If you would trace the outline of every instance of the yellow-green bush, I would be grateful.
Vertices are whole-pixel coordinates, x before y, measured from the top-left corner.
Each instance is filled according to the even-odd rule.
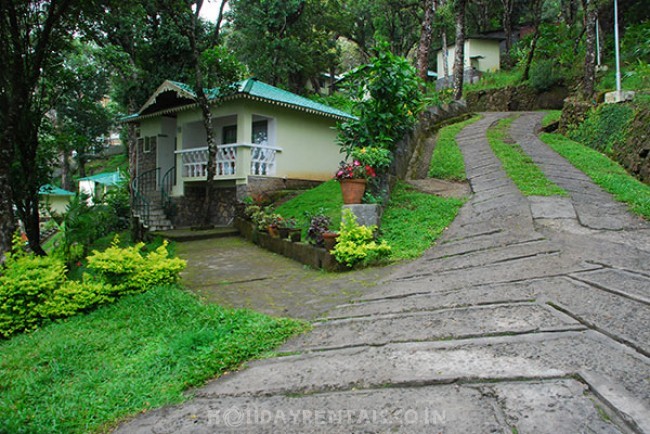
[[[343,213],[338,241],[332,253],[335,258],[338,262],[346,265],[352,267],[360,263],[366,265],[389,255],[391,251],[391,247],[384,241],[376,242],[374,236],[375,226],[362,226],[357,223],[355,215],[347,208]]]
[[[4,269],[0,269],[0,335],[5,338],[22,331],[35,329],[46,321],[68,317],[113,301],[118,297],[125,294],[143,292],[155,286],[175,283],[186,262],[176,258],[169,258],[166,243],[147,255],[142,254],[143,244],[119,249],[116,239],[111,247],[104,252],[95,252],[88,258],[90,274],[84,274],[82,281],[67,280],[66,268],[62,259],[55,257],[40,257],[26,254],[17,249],[9,256]]]
[[[54,258],[10,254],[0,278],[0,334],[6,337],[17,332],[36,328],[43,321],[38,307],[50,299],[57,288],[66,281],[66,268],[62,261]]]
[[[67,281],[54,291],[51,297],[37,307],[37,311],[42,318],[57,319],[71,316],[81,312],[86,311],[99,305],[115,301],[111,295],[114,289],[110,286],[99,282],[85,281],[81,282],[75,281]]]
[[[119,248],[117,237],[111,246],[103,252],[94,251],[92,255],[88,257],[88,267],[101,281],[114,287],[119,294],[136,293],[143,292],[154,286],[176,283],[180,272],[185,268],[186,262],[178,258],[169,258],[166,241],[154,251],[145,256],[142,252],[144,246],[143,242],[124,248]]]

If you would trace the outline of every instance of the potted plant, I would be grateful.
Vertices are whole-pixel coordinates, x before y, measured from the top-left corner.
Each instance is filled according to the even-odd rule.
[[[325,231],[322,235],[324,248],[329,252],[330,252],[335,248],[339,234],[338,232],[330,231]]]
[[[289,237],[290,232],[296,228],[296,220],[293,218],[288,218],[286,219],[281,217],[278,221],[278,227],[280,238],[285,239]]]
[[[271,213],[268,218],[268,223],[267,230],[270,236],[274,238],[280,238],[280,226],[284,220],[282,216],[278,214]]]
[[[307,238],[310,243],[319,247],[323,247],[324,243],[323,234],[328,231],[331,222],[330,218],[322,214],[311,215],[310,222],[310,226],[307,233]]]
[[[360,161],[355,159],[351,162],[341,162],[338,170],[335,175],[335,179],[340,183],[344,204],[360,204],[365,192],[367,180],[376,176],[375,170],[369,165],[363,165]]]

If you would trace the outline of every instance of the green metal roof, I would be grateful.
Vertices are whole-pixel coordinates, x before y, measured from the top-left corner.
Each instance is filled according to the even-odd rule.
[[[39,188],[39,194],[45,195],[66,196],[74,196],[76,193],[68,191],[50,184],[45,184]]]
[[[253,78],[251,78],[240,83],[240,92],[264,100],[282,105],[286,105],[295,108],[316,112],[335,117],[348,118],[354,118],[351,114],[335,108],[314,101],[296,94],[283,90],[260,81]]]
[[[342,119],[351,119],[355,117],[344,111],[314,101],[307,98],[262,82],[254,78],[249,79],[234,83],[226,88],[219,88],[203,89],[206,95],[210,101],[240,97],[244,97],[315,114]],[[126,122],[134,120],[142,116],[142,112],[156,103],[157,96],[168,91],[176,92],[179,97],[195,99],[196,95],[192,87],[187,84],[170,80],[166,80],[156,91],[138,113],[123,117],[121,121]],[[168,108],[167,110],[177,110],[183,107],[191,107],[184,103],[178,107]],[[145,114],[151,117],[159,112]]]
[[[118,170],[114,172],[110,172],[102,173],[82,178],[77,181],[92,181],[101,184],[110,186],[114,186],[118,185],[124,181],[124,177],[122,175]]]

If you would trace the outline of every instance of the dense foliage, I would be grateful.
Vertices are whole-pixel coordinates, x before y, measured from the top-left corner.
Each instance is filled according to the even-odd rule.
[[[381,44],[378,48],[375,56],[363,67],[349,74],[346,78],[348,88],[355,98],[357,118],[346,121],[339,126],[338,141],[346,155],[350,155],[355,148],[378,148],[394,150],[395,145],[414,124],[421,109],[421,101],[420,82],[414,68],[406,59],[396,56],[389,51],[387,44]]]
[[[338,262],[352,268],[358,264],[367,265],[389,256],[392,249],[385,240],[379,242],[375,240],[376,226],[363,226],[358,224],[356,217],[350,209],[345,209],[343,212],[337,243],[331,253]]]
[[[117,237],[114,244],[104,252],[94,252],[88,259],[88,272],[81,281],[68,280],[67,270],[63,261],[53,256],[41,257],[25,253],[17,246],[9,257],[0,279],[0,335],[7,337],[24,330],[33,330],[47,321],[71,316],[110,302],[123,295],[143,292],[155,286],[175,283],[185,266],[185,262],[177,258],[169,258],[166,243],[147,255],[143,254],[143,244],[124,248],[117,247]]]
[[[611,155],[613,150],[617,145],[625,141],[626,134],[629,124],[634,116],[634,109],[628,105],[610,104],[605,104],[597,107],[589,111],[583,123],[572,127],[567,132],[567,136],[571,139],[603,153]]]

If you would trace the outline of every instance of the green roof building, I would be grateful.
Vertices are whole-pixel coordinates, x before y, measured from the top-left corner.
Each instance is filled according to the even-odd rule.
[[[317,183],[331,178],[341,159],[340,149],[336,141],[336,124],[354,118],[348,113],[251,78],[222,88],[204,90],[211,104],[213,136],[218,146],[214,159],[217,193],[228,205],[219,205],[212,221],[217,224],[232,222],[235,198],[279,188],[301,182],[309,184]],[[200,194],[206,183],[208,158],[207,137],[201,112],[196,102],[193,88],[183,83],[167,80],[159,87],[138,112],[122,119],[125,123],[135,123],[138,128],[138,139],[136,151],[136,176],[134,184],[140,197],[152,198],[145,208],[162,207],[157,198],[167,198],[175,203],[177,211],[172,219],[175,226],[189,226],[199,223],[200,215],[196,211]]]

